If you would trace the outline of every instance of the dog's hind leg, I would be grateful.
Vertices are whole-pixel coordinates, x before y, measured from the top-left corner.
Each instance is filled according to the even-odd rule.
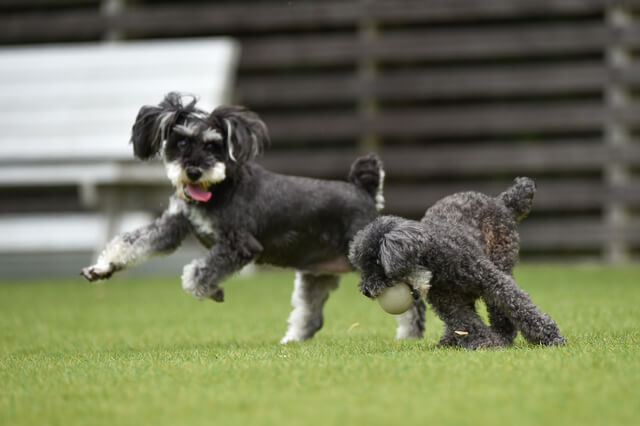
[[[406,312],[395,316],[398,324],[396,335],[396,339],[415,338],[422,338],[425,327],[425,315],[426,307],[422,298],[414,300],[414,301],[410,309]]]
[[[502,340],[485,324],[477,313],[475,307],[475,297],[451,291],[448,287],[433,286],[427,294],[427,299],[443,322],[445,327],[443,335],[439,342],[439,346],[458,346],[473,349],[484,347],[496,347],[503,346]]]
[[[498,306],[485,301],[489,317],[490,327],[491,330],[501,337],[505,346],[511,345],[517,335],[517,329],[513,322],[506,316]]]
[[[529,342],[534,344],[553,345],[567,344],[565,339],[561,334],[556,324],[550,316],[541,312],[531,299],[528,293],[517,285],[511,276],[501,271],[487,259],[474,264],[476,278],[483,277],[479,283],[483,288],[483,299],[491,306],[500,311],[510,319],[522,333],[523,337]]]
[[[518,331],[516,326],[502,310],[501,308],[493,303],[484,300],[487,308],[491,330],[492,330],[501,337],[506,347],[514,343]],[[498,264],[499,269],[509,276],[513,278],[512,267],[508,266],[501,266]]]
[[[281,343],[286,343],[294,341],[302,341],[310,338],[323,326],[323,307],[329,296],[329,292],[337,288],[339,281],[339,275],[316,275],[297,271],[294,283],[294,289],[291,302],[294,309],[291,313],[288,320],[289,326],[285,336],[282,338]]]

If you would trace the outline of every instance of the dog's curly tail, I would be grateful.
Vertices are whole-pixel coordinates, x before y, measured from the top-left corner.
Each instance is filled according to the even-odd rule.
[[[536,190],[536,184],[531,178],[525,177],[517,177],[512,186],[498,196],[498,197],[513,214],[517,224],[528,215],[532,207],[534,195]]]
[[[357,158],[352,165],[349,173],[348,180],[354,184],[364,189],[375,201],[377,210],[383,210],[385,201],[383,194],[383,187],[385,174],[382,162],[378,156],[374,154],[369,155]]]

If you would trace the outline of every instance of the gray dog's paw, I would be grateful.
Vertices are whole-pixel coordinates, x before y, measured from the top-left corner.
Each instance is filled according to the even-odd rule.
[[[199,259],[191,262],[183,268],[182,281],[182,286],[184,290],[200,300],[209,298],[217,302],[222,302],[224,299],[224,292],[223,288],[214,283],[210,283],[207,277],[205,264],[204,260]]]
[[[96,281],[110,278],[116,269],[113,263],[106,265],[100,265],[98,264],[86,267],[81,270],[81,275],[89,281],[92,282]]]
[[[563,346],[567,345],[567,340],[563,336],[559,335],[544,343],[548,346]]]
[[[224,290],[222,287],[216,286],[213,290],[213,292],[209,297],[209,298],[217,302],[223,302],[224,300]]]

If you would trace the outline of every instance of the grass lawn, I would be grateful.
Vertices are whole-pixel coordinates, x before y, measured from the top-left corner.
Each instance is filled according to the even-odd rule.
[[[516,279],[532,296],[533,300],[556,320],[570,344],[566,347],[550,348],[530,346],[519,337],[513,348],[471,351],[435,348],[442,324],[429,312],[425,340],[395,342],[395,320],[357,292],[355,275],[347,276],[327,304],[325,326],[312,341],[281,346],[277,343],[285,333],[293,276],[291,272],[264,273],[251,277],[238,277],[226,283],[226,302],[219,304],[209,301],[199,302],[182,291],[178,276],[158,278],[116,277],[106,284],[92,285],[76,279],[0,284],[0,425],[251,425],[494,425],[636,425],[640,414],[640,267],[551,266],[524,266],[517,268]]]

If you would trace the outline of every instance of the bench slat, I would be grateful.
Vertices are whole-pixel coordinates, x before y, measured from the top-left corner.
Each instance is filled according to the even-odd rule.
[[[39,215],[2,216],[0,223],[0,234],[4,236],[0,240],[0,253],[66,251],[93,251],[98,243],[106,225],[105,218],[97,214],[56,214],[54,221],[51,216]]]
[[[130,131],[139,108],[144,105],[159,103],[168,91],[176,90],[199,95],[202,108],[208,109],[227,102],[237,60],[238,44],[230,38],[204,38],[198,39],[129,42],[123,43],[85,43],[74,45],[56,45],[0,48],[0,126],[3,130],[3,142],[0,146],[0,161],[37,160],[38,156],[52,158],[131,158]]]
[[[132,162],[128,163],[103,161],[98,163],[94,159],[92,163],[79,163],[45,164],[3,165],[0,169],[0,186],[45,186],[76,185],[86,183],[95,185],[106,184],[116,185],[121,184],[156,184],[162,186],[170,186],[163,165],[158,162]]]

